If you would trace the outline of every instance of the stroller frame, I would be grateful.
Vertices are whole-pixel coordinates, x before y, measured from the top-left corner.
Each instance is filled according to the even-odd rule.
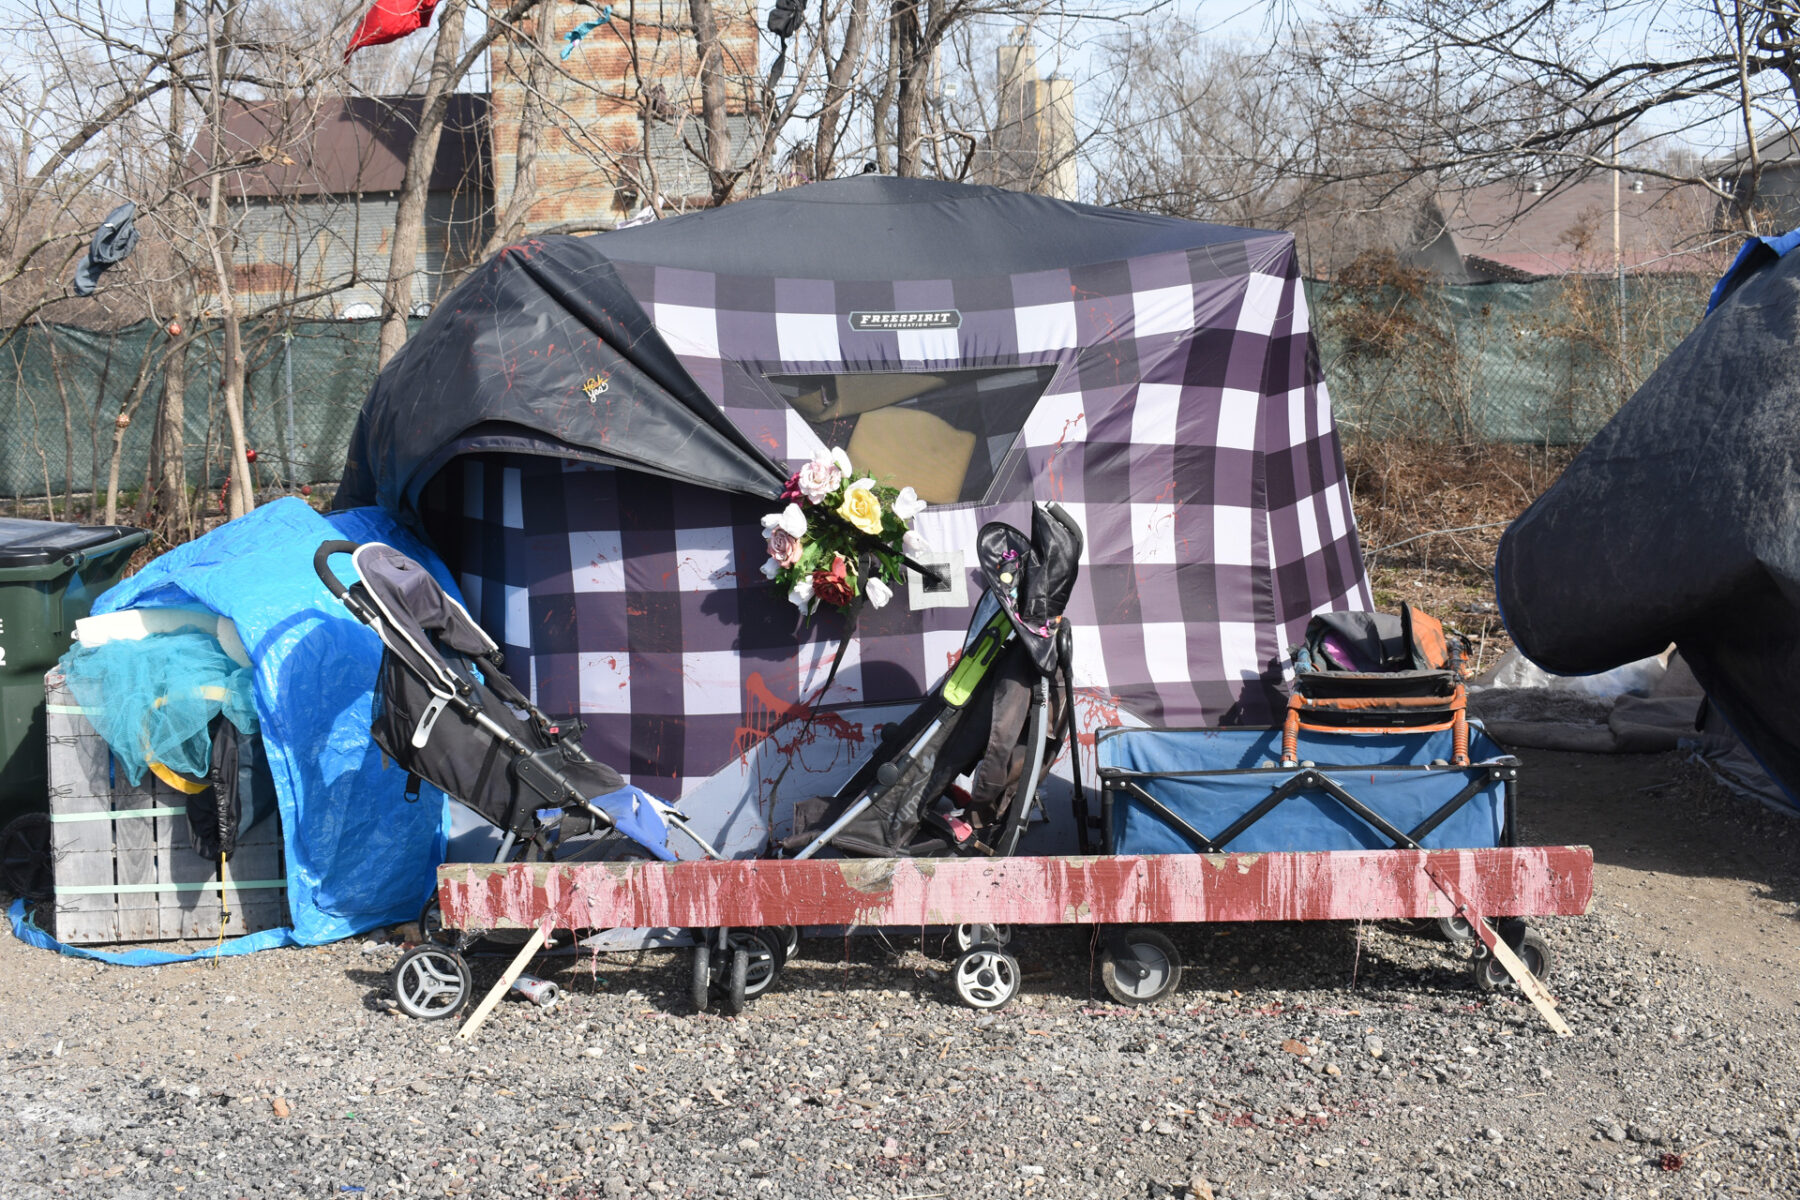
[[[834,839],[872,806],[911,769],[931,770],[928,756],[948,723],[975,695],[993,664],[1012,644],[1016,635],[1005,613],[996,611],[970,642],[936,696],[899,727],[903,738],[906,724],[917,724],[921,714],[930,714],[926,724],[897,755],[865,764],[840,791],[840,795],[862,792],[847,810],[789,858],[803,861],[830,847]],[[1044,781],[1048,758],[1045,742],[1049,726],[1050,700],[1048,680],[1041,676],[1034,681],[1026,736],[1032,757],[1007,808],[1000,837],[992,847],[975,840],[960,847],[942,837],[916,842],[912,857],[921,857],[952,850],[1006,857],[1014,854]]]
[[[832,795],[796,807],[796,832],[775,847],[791,860],[806,860],[831,847],[851,854],[916,858],[947,855],[1013,856],[1035,809],[1050,767],[1065,743],[1074,745],[1072,628],[1062,614],[1080,566],[1081,531],[1057,504],[1035,504],[1030,537],[1005,523],[989,522],[978,534],[977,552],[986,587],[971,616],[960,657],[911,714],[882,730],[880,748]],[[994,812],[998,822],[980,831],[934,808],[964,773],[970,777],[970,811]],[[1060,680],[1064,698],[1060,719],[1053,718],[1053,680]],[[1077,823],[1085,840],[1086,820],[1077,770]]]

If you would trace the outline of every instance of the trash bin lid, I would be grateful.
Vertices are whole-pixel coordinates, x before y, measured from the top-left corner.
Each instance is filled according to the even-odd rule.
[[[79,525],[61,522],[0,518],[0,569],[46,565],[66,555],[87,550],[119,539],[137,531],[129,526]]]

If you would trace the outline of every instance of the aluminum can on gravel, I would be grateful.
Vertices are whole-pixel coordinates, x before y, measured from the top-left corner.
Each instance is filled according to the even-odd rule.
[[[527,974],[522,974],[510,985],[512,990],[522,995],[539,1007],[547,1010],[555,1006],[560,997],[560,987],[554,982]]]

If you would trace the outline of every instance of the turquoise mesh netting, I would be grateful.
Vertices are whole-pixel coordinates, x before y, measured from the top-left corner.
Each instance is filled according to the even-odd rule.
[[[114,752],[134,787],[141,782],[149,763],[155,762],[192,777],[205,777],[211,756],[210,722],[221,713],[244,735],[258,731],[251,668],[241,667],[225,654],[216,638],[193,628],[127,641],[114,641],[92,648],[76,645],[59,662],[71,691],[89,719]]]

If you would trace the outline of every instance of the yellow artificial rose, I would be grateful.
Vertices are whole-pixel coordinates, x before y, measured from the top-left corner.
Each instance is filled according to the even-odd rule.
[[[846,521],[861,531],[873,536],[880,536],[882,529],[883,519],[880,501],[874,490],[873,480],[865,478],[849,485],[846,489],[843,501],[837,511]]]

